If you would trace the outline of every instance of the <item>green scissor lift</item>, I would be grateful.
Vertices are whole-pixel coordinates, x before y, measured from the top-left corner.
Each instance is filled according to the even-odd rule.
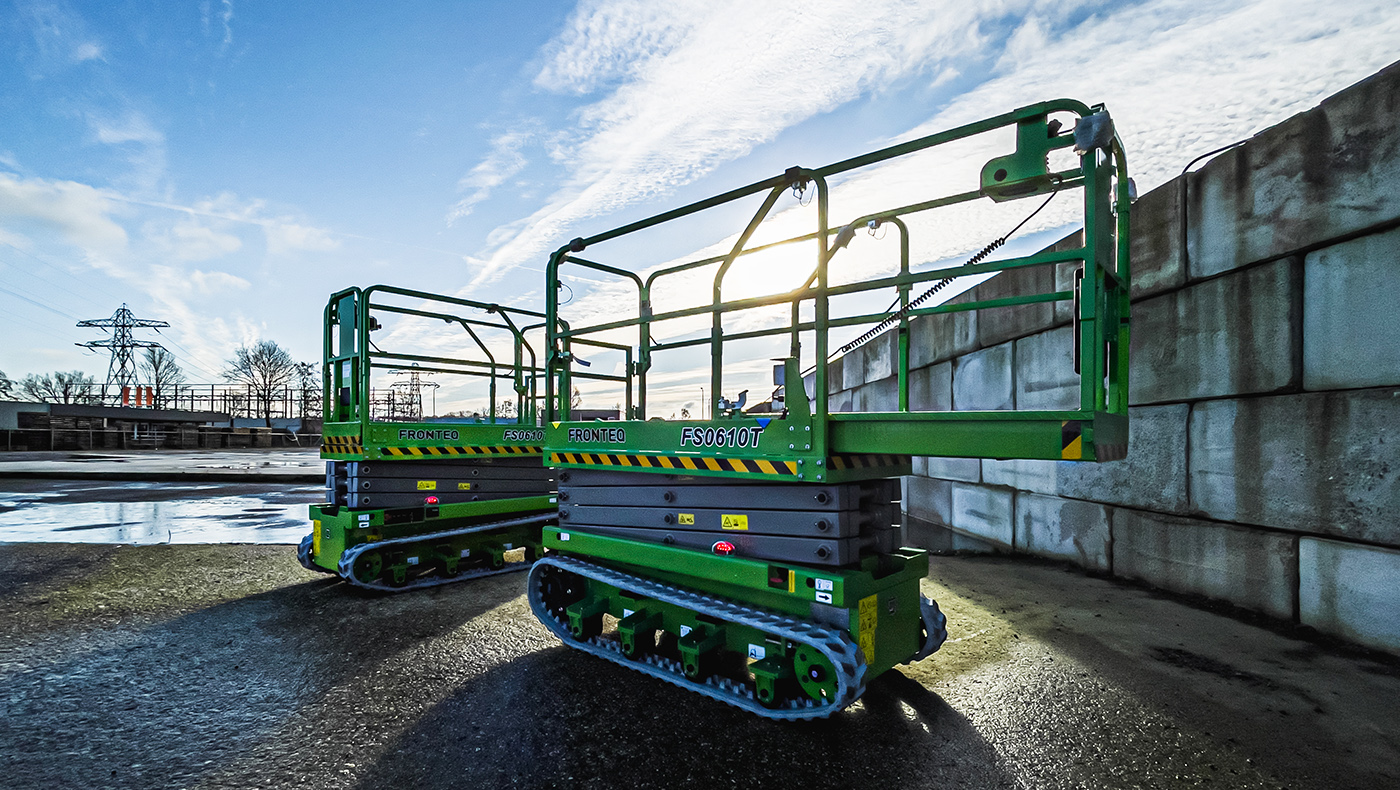
[[[400,591],[523,569],[541,554],[541,528],[555,520],[554,474],[542,464],[543,430],[538,427],[540,369],[525,332],[540,328],[542,313],[381,285],[363,289],[351,288],[332,295],[325,311],[323,458],[327,460],[327,502],[310,508],[313,530],[300,544],[298,558],[307,569],[337,574],[356,587]],[[427,418],[422,413],[422,395],[425,375],[484,382],[490,405],[479,417]],[[413,320],[454,333],[446,344],[461,351],[451,357],[384,350],[385,337],[373,338],[383,319]],[[370,387],[374,373],[404,373],[406,388]],[[512,393],[514,418],[497,414],[497,381]],[[496,360],[491,340],[506,337],[514,351],[512,360]],[[513,550],[524,552],[521,560],[507,554]]]
[[[898,664],[925,657],[942,645],[945,619],[917,586],[928,570],[927,553],[879,537],[891,523],[889,479],[911,473],[911,456],[1110,461],[1126,454],[1129,296],[1128,221],[1131,188],[1122,147],[1104,107],[1057,99],[815,169],[801,168],[607,232],[574,240],[551,255],[547,269],[546,462],[559,472],[560,522],[543,530],[547,555],[532,567],[527,594],[537,616],[568,645],[773,719],[824,717],[856,700],[872,678]],[[991,311],[1047,301],[1073,304],[1073,362],[1081,384],[1078,409],[1049,411],[910,411],[910,320],[952,320],[955,311]],[[910,268],[910,228],[928,228],[938,209],[978,201],[1032,208],[1061,191],[1080,196],[1084,245],[985,261],[1005,236],[965,263],[922,271]],[[977,183],[958,184],[937,172],[926,173],[930,199],[830,221],[827,186],[876,166],[918,167],[937,147],[998,131],[1016,149],[985,163]],[[867,332],[842,351],[885,331],[896,335],[897,408],[837,414],[829,408],[827,367],[835,352],[830,332]],[[749,196],[762,201],[727,253],[674,265],[639,259],[633,235],[705,211],[729,211]],[[648,418],[648,378],[655,353],[707,347],[710,355],[709,420]],[[603,376],[576,368],[582,347],[619,347],[618,336],[629,338],[624,419],[616,423],[570,420],[571,382]],[[774,376],[781,398],[760,415],[724,398],[726,345],[763,338],[789,341]],[[1075,267],[1073,288],[978,301],[927,305],[932,292],[958,278],[1025,267]],[[755,298],[725,298],[724,277],[742,258],[786,244],[811,252],[810,277],[792,291]],[[634,285],[636,312],[585,327],[564,322],[557,288],[569,266]],[[899,259],[889,274],[854,282],[829,276],[858,228],[898,233]],[[657,281],[698,270],[714,273],[710,298],[692,307],[654,312],[651,298]],[[814,221],[809,232],[759,244],[750,243],[791,190]],[[788,319],[778,325],[725,329],[726,316],[776,305]],[[833,308],[833,300],[874,291],[898,297],[889,311]],[[699,318],[710,332],[653,337],[658,325]]]

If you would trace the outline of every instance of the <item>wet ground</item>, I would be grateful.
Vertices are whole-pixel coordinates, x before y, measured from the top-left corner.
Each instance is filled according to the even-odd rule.
[[[128,453],[61,452],[9,453],[0,456],[0,543],[23,541],[144,544],[161,543],[296,543],[311,529],[306,506],[324,501],[324,465],[316,450],[229,450],[221,451],[167,451]]]
[[[0,542],[38,541],[147,544],[158,543],[297,543],[310,529],[307,506],[324,500],[324,485],[261,483],[180,482],[157,483],[116,481],[0,478]]]
[[[53,479],[92,479],[175,482],[187,481],[246,482],[258,480],[265,481],[315,483],[324,479],[325,462],[320,459],[318,447],[290,450],[253,449],[235,450],[168,450],[129,452],[113,451],[69,452],[17,452],[0,454],[0,478]]]
[[[1175,788],[1383,788],[1400,786],[1400,667],[1396,661],[1283,632],[1069,569],[1017,559],[938,557],[924,585],[950,615],[951,641],[932,658],[878,678],[858,705],[824,723],[771,723],[563,647],[530,616],[517,574],[392,596],[364,594],[297,567],[290,547],[0,545],[0,785],[16,788],[85,787],[438,787]]]

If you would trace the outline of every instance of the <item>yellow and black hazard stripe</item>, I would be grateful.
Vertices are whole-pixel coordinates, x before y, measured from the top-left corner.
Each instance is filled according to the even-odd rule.
[[[1081,460],[1083,456],[1083,443],[1081,422],[1072,420],[1062,422],[1061,431],[1061,460]]]
[[[890,466],[896,466],[911,463],[911,456],[890,454],[840,454],[829,457],[829,467],[834,470],[861,469],[869,469]]]
[[[386,457],[410,457],[414,458],[431,457],[479,456],[529,456],[542,454],[542,448],[538,446],[484,446],[440,447],[382,447],[379,452]]]
[[[550,454],[550,464],[573,464],[630,468],[647,468],[680,471],[703,471],[749,473],[789,477],[796,477],[798,470],[797,461],[776,461],[730,458],[714,458],[691,456],[625,455],[602,453],[563,452]]]
[[[350,436],[324,436],[321,448],[321,453],[334,454],[363,454],[363,447],[360,435]]]

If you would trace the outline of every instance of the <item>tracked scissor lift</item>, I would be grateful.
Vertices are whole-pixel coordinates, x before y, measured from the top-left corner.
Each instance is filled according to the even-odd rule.
[[[333,295],[326,309],[324,351],[325,391],[322,457],[327,459],[326,503],[310,507],[313,530],[299,545],[298,558],[307,569],[337,574],[354,586],[398,592],[524,569],[541,554],[541,529],[556,519],[555,474],[542,463],[543,430],[536,426],[538,370],[524,333],[543,318],[541,313],[380,285],[364,289],[352,288]],[[454,357],[385,351],[370,335],[388,315],[440,321],[459,335],[452,347],[466,349]],[[424,418],[422,399],[422,376],[486,378],[490,407],[478,418]],[[407,373],[411,387],[370,389],[373,370]],[[514,347],[513,361],[496,361],[489,341],[491,329],[510,337]],[[506,418],[497,414],[496,381],[509,382],[517,416]]]
[[[547,266],[548,364],[561,389],[549,392],[545,449],[559,479],[559,524],[543,530],[547,554],[531,570],[527,595],[536,616],[568,645],[771,719],[825,717],[857,700],[870,680],[897,665],[925,658],[944,643],[946,618],[918,589],[930,565],[925,551],[900,546],[898,476],[910,474],[912,455],[1106,461],[1126,454],[1129,292],[1128,219],[1130,188],[1122,147],[1105,110],[1062,99],[1036,105],[818,169],[798,169],[628,226],[574,241],[554,253]],[[1046,301],[1073,304],[1073,357],[1080,384],[1079,408],[1053,411],[910,411],[910,320],[968,310],[990,311]],[[910,227],[926,227],[934,209],[979,200],[1025,206],[1022,216],[1060,191],[1081,196],[1084,246],[985,261],[1005,236],[962,264],[915,272],[909,267]],[[917,166],[916,152],[1002,129],[1014,129],[1015,151],[985,163],[978,182],[961,185],[927,172],[925,182],[948,190],[927,200],[828,223],[828,180],[875,166]],[[605,242],[750,196],[763,202],[727,254],[663,268],[607,263]],[[887,411],[832,413],[826,385],[831,330],[870,327],[842,352],[887,330],[896,334],[898,408]],[[637,332],[636,363],[628,362],[628,420],[607,423],[570,421],[567,397],[572,378],[594,376],[574,368],[576,348],[604,333]],[[647,420],[647,375],[656,351],[709,347],[711,420]],[[782,407],[774,413],[747,413],[723,397],[725,342],[787,336],[789,351],[775,375]],[[638,288],[636,315],[573,329],[564,323],[555,289],[566,266],[619,276]],[[742,257],[788,243],[815,249],[812,273],[801,287],[775,296],[725,300],[724,276]],[[931,295],[954,279],[1020,267],[1073,268],[1072,289],[938,305]],[[897,231],[901,250],[896,273],[833,285],[828,275],[858,228]],[[815,200],[813,232],[758,246],[749,241],[789,190]],[[657,280],[708,267],[714,272],[711,299],[694,307],[654,312],[651,299]],[[897,310],[832,316],[832,297],[880,290],[898,293]],[[787,325],[725,333],[726,314],[773,305],[791,307]],[[709,316],[709,335],[656,341],[654,326],[697,316]],[[1049,164],[1051,153],[1064,150],[1058,171]],[[803,359],[814,363],[804,384]]]

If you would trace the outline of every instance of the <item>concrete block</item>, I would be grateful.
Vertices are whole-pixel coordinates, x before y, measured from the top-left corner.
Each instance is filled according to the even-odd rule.
[[[915,475],[904,477],[905,497],[903,503],[903,512],[927,522],[946,525],[951,523],[951,508],[952,482]]]
[[[1070,261],[1057,264],[1051,269],[1053,279],[1054,291],[1073,291],[1074,274],[1083,264],[1079,261]],[[1083,247],[1083,230],[1073,232],[1045,249],[1049,251],[1063,251]],[[1052,326],[1072,321],[1072,301],[1051,303],[1052,317]]]
[[[1400,385],[1400,321],[1392,320],[1400,303],[1400,228],[1385,233],[1369,235],[1307,254],[1304,264],[1303,331],[1303,381],[1305,389],[1318,390]]]
[[[1184,513],[1190,510],[1187,491],[1187,442],[1190,407],[1186,403],[1161,406],[1130,408],[1129,451],[1123,460],[1099,463],[1021,460],[1013,461],[982,460],[983,483],[1012,487],[1019,490],[1158,511]]]
[[[859,405],[858,411],[873,412],[887,412],[898,411],[898,382],[896,377],[891,377],[864,385],[856,389]]]
[[[1274,258],[1400,217],[1400,127],[1394,120],[1400,113],[1400,65],[1393,65],[1322,102],[1319,107],[1295,116],[1255,136],[1244,145],[1220,155],[1191,177],[1188,201],[1189,277],[1198,279],[1254,262]]]
[[[960,532],[1009,548],[1013,547],[1013,495],[1012,491],[965,483],[952,483],[951,512],[950,526]]]
[[[896,376],[898,371],[898,348],[897,329],[891,329],[869,341],[859,349],[863,354],[863,382],[869,383]]]
[[[828,395],[828,412],[848,412],[855,411],[854,400],[854,393],[850,390],[840,390],[842,391],[833,392]]]
[[[1131,230],[1130,245],[1132,270],[1131,296],[1135,300],[1178,288],[1185,283],[1185,271],[1181,251],[1180,234],[1181,176],[1141,196],[1131,207],[1130,218]]]
[[[982,309],[978,311],[978,344],[985,348],[1049,328],[1054,321],[1054,309],[1052,303],[1035,303],[1026,305]],[[1055,291],[1055,268],[1051,266],[1037,266],[1005,270],[976,286],[974,299],[978,301],[1048,293]]]
[[[950,411],[952,407],[952,362],[945,362],[910,371],[909,388],[909,410],[914,411]]]
[[[1164,589],[1227,601],[1239,606],[1281,618],[1293,618],[1297,597],[1298,542],[1296,537],[1201,520],[1173,517],[1127,509],[1115,509],[1112,514],[1112,566],[1114,575],[1140,580]]]
[[[910,320],[910,365],[913,369],[949,360],[955,356],[966,354],[977,349],[977,311],[962,311],[954,313],[920,316]],[[971,300],[969,294],[962,294],[952,299],[948,303],[966,303]]]
[[[1015,405],[1018,410],[1073,410],[1079,408],[1081,383],[1079,374],[1075,373],[1073,355],[1074,333],[1070,325],[1015,340]]]
[[[1189,461],[1192,507],[1212,518],[1400,546],[1400,473],[1396,437],[1400,435],[1400,390],[1385,388],[1196,403],[1191,416]]]
[[[846,388],[844,385],[844,357],[839,357],[828,362],[827,367],[827,372],[828,392],[835,392]]]
[[[1130,401],[1133,405],[1277,391],[1297,387],[1301,380],[1301,344],[1300,339],[1302,283],[1301,262],[1287,258],[1135,304],[1132,319]]]
[[[1105,571],[1110,570],[1110,525],[1108,508],[1100,504],[1020,492],[1015,495],[1014,544],[1017,551],[1057,559],[1068,560],[1082,567]]]
[[[853,350],[840,357],[842,364],[841,389],[854,389],[865,383],[865,348],[861,347]]]
[[[956,358],[953,364],[953,406],[955,410],[994,410],[1014,408],[1014,394],[1012,384],[1012,366],[1013,344],[1007,343],[978,351]]]
[[[916,474],[936,478],[966,482],[981,482],[980,470],[981,460],[974,458],[926,457],[913,457],[913,469]]]
[[[1321,631],[1377,648],[1400,653],[1400,586],[1395,583],[1400,577],[1400,551],[1357,544],[1303,537],[1299,546],[1299,609],[1300,621]]]
[[[987,554],[992,553],[1003,553],[1007,551],[1004,547],[956,532],[944,525],[928,523],[910,516],[906,518],[905,531],[906,539],[910,545],[923,548],[934,554],[971,553]]]

